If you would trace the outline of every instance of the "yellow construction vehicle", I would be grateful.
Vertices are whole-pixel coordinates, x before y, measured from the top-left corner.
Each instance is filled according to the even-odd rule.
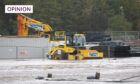
[[[84,45],[85,39],[84,34],[76,34],[72,35],[64,35],[65,37],[65,43],[64,45],[60,45],[52,48],[48,54],[48,58],[58,60],[75,60],[90,59],[99,58],[103,58],[103,52],[100,52],[96,50],[90,50],[85,48]],[[81,39],[83,42],[79,43],[81,42],[77,42]]]
[[[28,29],[31,28],[38,32],[38,36],[40,36],[46,33],[52,32],[53,31],[51,27],[47,24],[45,24],[41,22],[28,17],[22,14],[18,14],[17,18],[18,26],[18,36],[28,36]]]

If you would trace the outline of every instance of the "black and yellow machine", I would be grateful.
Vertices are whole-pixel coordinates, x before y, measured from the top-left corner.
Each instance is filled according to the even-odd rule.
[[[54,32],[52,28],[47,24],[45,24],[36,20],[30,18],[24,15],[20,14],[17,18],[18,22],[18,35],[21,36],[28,36],[28,28],[36,29],[35,30],[39,33],[36,35],[40,36],[44,36],[49,39],[49,44],[47,45],[51,45],[51,46],[47,55],[48,58],[56,60],[78,60],[92,58],[103,58],[103,53],[96,50],[90,50],[85,48],[84,45],[86,43],[84,34],[66,34],[66,32],[64,31],[56,31]]]
[[[57,37],[61,36],[59,37],[63,38],[62,37],[64,38],[64,43],[63,45],[59,45],[52,48],[48,54],[48,58],[56,60],[77,60],[88,59],[92,59],[99,58],[99,59],[103,58],[103,52],[100,52],[96,50],[92,50],[86,49],[87,48],[83,45],[87,42],[84,41],[86,40],[84,34],[68,34],[70,35],[66,34],[63,30],[63,34],[62,34],[62,31],[61,31],[57,32],[60,33],[61,32],[62,35],[59,34],[58,35]]]

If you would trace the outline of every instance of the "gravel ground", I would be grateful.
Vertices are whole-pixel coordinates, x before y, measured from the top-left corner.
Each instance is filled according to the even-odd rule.
[[[107,59],[108,58],[103,59],[89,60],[71,61],[61,60],[62,61],[52,60],[40,60],[42,59],[34,60],[0,60],[0,84],[94,84],[92,83],[101,84],[140,84],[140,58],[138,57],[133,57],[131,58],[125,58]],[[100,74],[100,79],[88,79],[86,78],[92,76],[94,77],[96,72],[99,72]],[[52,78],[48,78],[48,73],[50,73],[52,74]],[[39,77],[43,77],[43,79],[36,79]]]

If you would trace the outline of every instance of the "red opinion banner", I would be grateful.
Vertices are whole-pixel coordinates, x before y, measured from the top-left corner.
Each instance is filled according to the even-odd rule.
[[[5,13],[33,13],[33,5],[5,5]]]

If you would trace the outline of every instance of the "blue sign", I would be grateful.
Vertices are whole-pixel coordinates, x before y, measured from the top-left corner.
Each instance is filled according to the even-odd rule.
[[[29,27],[34,29],[43,31],[43,27],[41,25],[31,24],[30,23]]]
[[[98,57],[98,53],[96,52],[91,52],[90,51],[89,56]]]

